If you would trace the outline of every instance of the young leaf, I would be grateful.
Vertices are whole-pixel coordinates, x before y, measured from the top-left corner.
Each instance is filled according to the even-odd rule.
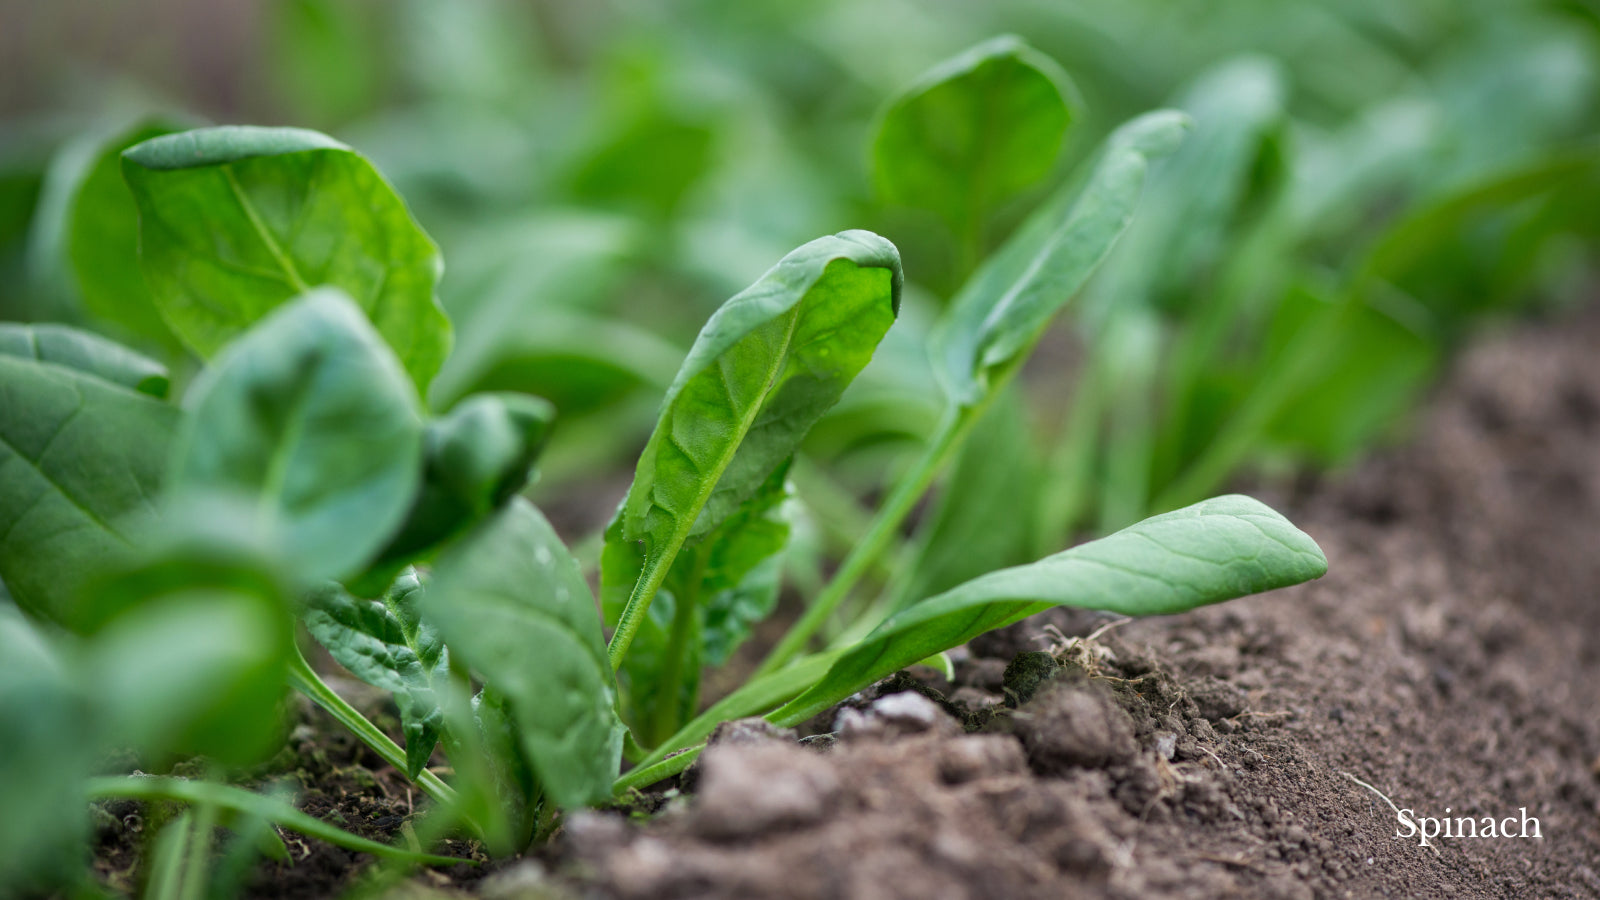
[[[78,590],[87,579],[126,556],[138,531],[127,518],[151,514],[180,414],[175,407],[86,373],[0,353],[0,575],[19,607],[70,626],[77,620]]]
[[[92,333],[60,325],[40,324],[0,323],[0,355],[8,355],[76,370],[157,398],[165,398],[170,383],[166,367],[117,343]]]
[[[162,316],[183,341],[203,357],[209,357],[274,308],[318,285],[338,286],[353,297],[397,355],[419,390],[425,388],[444,360],[450,345],[450,326],[434,294],[441,270],[439,251],[396,194],[367,160],[342,144],[315,132],[284,128],[222,127],[190,131],[145,141],[122,153],[122,170],[140,211],[140,252],[144,273]]]
[[[1003,36],[984,42],[931,69],[890,104],[879,123],[872,150],[875,179],[882,194],[891,202],[937,211],[959,235],[979,227],[998,205],[1047,177],[1057,160],[1067,128],[1078,114],[1078,94],[1065,72],[1051,59],[1014,36]]]
[[[554,408],[538,397],[508,392],[471,395],[444,416],[427,423],[423,439],[423,466],[421,487],[402,527],[381,554],[375,569],[391,572],[465,530],[507,502],[526,485],[534,462],[545,445],[554,417]]]
[[[852,231],[814,241],[789,254],[759,281],[724,304],[708,321],[667,393],[660,419],[639,460],[635,479],[608,533],[608,543],[644,543],[636,574],[613,568],[603,582],[603,597],[628,592],[611,647],[612,664],[618,663],[685,542],[708,533],[739,508],[792,452],[809,427],[833,404],[865,363],[897,314],[902,277],[898,254],[891,243],[868,232]]]
[[[1188,129],[1188,118],[1171,110],[1146,114],[1123,125],[1112,134],[1086,182],[1079,188],[1064,190],[1039,210],[964,286],[934,336],[935,368],[949,397],[960,406],[976,405],[986,393],[995,373],[1020,363],[1058,309],[1076,294],[1128,225],[1140,195],[1150,160],[1174,151]]]
[[[375,554],[402,521],[418,488],[422,426],[417,397],[395,358],[352,301],[335,289],[320,289],[278,309],[231,346],[195,381],[184,402],[190,414],[175,450],[172,483],[174,491],[218,491],[242,498],[256,506],[259,524],[304,578],[335,577],[355,571]]]
[[[917,604],[890,619],[842,655],[820,682],[768,717],[783,726],[796,724],[894,671],[1054,605],[1106,610],[1134,616],[1171,614],[1241,596],[1304,582],[1325,574],[1327,563],[1315,542],[1270,508],[1248,497],[1230,494],[1146,520],[1108,537],[1073,548],[1031,564],[992,572]]]
[[[698,705],[700,672],[704,665],[720,665],[776,603],[781,573],[778,556],[788,541],[789,526],[779,509],[787,497],[788,464],[780,465],[752,498],[713,532],[681,551],[617,673],[624,694],[624,714],[642,743],[652,746],[669,735],[694,713]],[[603,552],[602,569],[637,571],[636,548],[628,543],[609,542]],[[626,598],[619,590],[604,611],[614,622]]]
[[[448,677],[448,652],[436,629],[421,621],[415,610],[422,587],[415,574],[409,572],[397,580],[383,601],[369,601],[354,597],[332,582],[306,595],[303,619],[312,636],[328,650],[334,659],[362,681],[394,693],[400,711],[404,735],[408,778],[416,778],[431,756],[443,726],[444,715],[434,689],[435,681]]]
[[[516,499],[440,555],[423,602],[424,614],[439,627],[452,651],[508,700],[520,732],[521,743],[549,797],[564,808],[599,802],[608,797],[620,764],[623,728],[615,713],[616,692],[592,596],[578,566],[542,515],[528,502]]]

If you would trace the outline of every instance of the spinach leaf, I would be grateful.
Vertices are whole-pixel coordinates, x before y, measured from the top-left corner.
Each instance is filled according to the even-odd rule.
[[[620,764],[623,728],[615,713],[616,685],[606,658],[598,613],[579,567],[543,516],[527,501],[516,499],[440,555],[422,605],[423,614],[438,625],[453,653],[479,673],[509,702],[525,752],[549,797],[563,808],[598,802],[608,798]]]
[[[787,479],[789,466],[786,460],[745,504],[712,532],[681,551],[617,673],[624,695],[624,713],[640,742],[652,746],[673,733],[698,708],[700,673],[704,665],[720,665],[775,605],[782,574],[779,555],[789,539],[789,525],[779,509],[788,496]],[[603,551],[602,570],[638,571],[637,546],[613,540]],[[604,609],[609,620],[619,616],[626,597],[617,591]]]
[[[0,607],[0,704],[0,716],[14,725],[0,744],[0,771],[8,773],[5,795],[7,814],[0,817],[0,873],[4,874],[7,890],[23,895],[50,895],[51,889],[67,885],[82,866],[82,856],[89,825],[83,780],[95,762],[94,714],[78,678],[54,647],[14,608]]]
[[[121,152],[135,144],[177,131],[181,127],[166,118],[148,118],[112,134],[88,137],[87,144],[68,151],[82,169],[67,180],[71,191],[63,224],[64,250],[85,311],[97,322],[109,323],[133,335],[166,346],[177,346],[172,331],[160,316],[139,265],[139,214],[121,172]]]
[[[1064,190],[1039,210],[963,287],[934,335],[935,370],[951,400],[965,407],[980,402],[999,373],[1020,364],[1055,312],[1076,294],[1127,227],[1138,201],[1150,160],[1174,151],[1188,129],[1188,117],[1173,111],[1159,111],[1136,118],[1114,131],[1084,185]]]
[[[762,485],[866,363],[898,311],[902,275],[898,255],[891,243],[869,232],[853,231],[815,240],[790,253],[755,284],[726,302],[708,321],[668,391],[658,423],[639,460],[634,481],[608,533],[608,543],[643,543],[637,575],[613,567],[603,575],[602,596],[628,592],[609,651],[614,666],[619,663],[685,541],[710,533]]]
[[[1248,497],[1229,494],[1146,520],[1105,538],[1075,547],[1031,564],[992,572],[917,604],[890,619],[842,655],[820,682],[768,717],[781,725],[794,725],[894,671],[1055,605],[1108,610],[1132,616],[1168,614],[1321,577],[1327,561],[1315,542],[1270,508]]]
[[[96,573],[127,558],[140,528],[128,519],[152,515],[180,412],[170,405],[83,372],[0,353],[0,575],[19,607],[70,626],[79,621],[79,588]]]
[[[143,142],[122,153],[122,170],[140,211],[140,255],[146,278],[163,317],[185,343],[207,358],[274,308],[318,285],[331,285],[348,291],[393,349],[420,391],[442,365],[450,344],[450,326],[434,294],[441,268],[438,249],[370,162],[342,144],[315,132],[284,128],[222,127],[183,132]]]
[[[884,197],[894,203],[933,210],[942,216],[958,236],[976,232],[998,205],[1047,177],[1058,158],[1065,133],[1082,105],[1067,74],[1051,59],[1014,36],[1001,36],[976,46],[930,70],[891,103],[880,120],[872,148],[875,180]]]
[[[245,499],[256,509],[258,525],[304,579],[335,577],[359,570],[379,550],[402,521],[418,489],[422,428],[417,397],[395,358],[354,303],[336,289],[319,289],[275,310],[226,350],[196,379],[184,402],[190,414],[174,451],[173,491],[221,492]]]
[[[60,325],[40,324],[0,323],[0,354],[33,360],[83,372],[101,379],[160,399],[166,396],[170,383],[166,367],[117,343],[92,333]]]
[[[407,775],[414,780],[427,763],[439,739],[445,717],[434,689],[435,682],[448,677],[448,652],[435,627],[422,621],[416,608],[423,587],[414,572],[407,572],[396,581],[382,602],[356,598],[332,582],[307,594],[302,618],[313,637],[327,649],[335,660],[364,682],[394,693],[399,708],[405,740]]]
[[[420,552],[456,534],[503,505],[527,484],[533,464],[547,441],[555,410],[539,397],[505,392],[471,395],[444,416],[428,423],[424,435],[422,488],[404,526],[384,554],[386,560]]]

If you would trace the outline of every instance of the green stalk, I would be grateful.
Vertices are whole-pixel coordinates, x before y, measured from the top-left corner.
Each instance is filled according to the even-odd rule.
[[[403,750],[385,734],[324,683],[297,649],[289,665],[289,683],[305,695],[366,744],[386,762],[403,773],[407,771],[406,756]],[[456,792],[430,772],[424,769],[415,780],[416,785],[440,804],[454,805],[457,801]]]
[[[658,696],[647,740],[653,744],[679,727],[681,720],[679,701],[682,693],[680,682],[687,677],[684,664],[690,641],[695,639],[694,635],[699,588],[704,578],[709,554],[702,549],[694,553],[692,570],[687,587],[682,596],[675,597],[676,604],[668,636],[667,659],[662,671]],[[697,705],[696,701],[690,703],[690,709]]]
[[[810,640],[844,601],[861,578],[896,539],[903,522],[927,490],[998,390],[997,385],[978,403],[972,406],[952,406],[915,464],[901,479],[890,496],[879,509],[865,535],[855,544],[828,585],[773,649],[751,677],[756,678],[776,672],[805,648]]]
[[[696,759],[706,746],[701,744],[652,765],[638,767],[619,777],[614,783],[614,794],[622,794],[631,789],[644,787],[680,773]]]

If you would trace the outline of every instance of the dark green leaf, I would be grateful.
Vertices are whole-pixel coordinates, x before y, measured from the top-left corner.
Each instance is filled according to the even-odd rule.
[[[395,352],[419,389],[425,388],[446,357],[450,342],[450,327],[434,295],[441,268],[438,250],[373,166],[346,146],[314,132],[282,128],[224,127],[185,132],[147,141],[123,152],[123,172],[140,209],[140,250],[144,272],[157,304],[174,331],[201,356],[209,357],[276,307],[318,285],[331,285],[349,292]]]
[[[1052,169],[1079,104],[1076,90],[1058,64],[1014,36],[1003,36],[985,42],[933,68],[890,104],[879,124],[873,145],[874,176],[881,192],[889,201],[939,212],[958,234],[979,225],[998,205],[1042,180]]]
[[[853,231],[816,240],[791,253],[758,282],[723,305],[708,321],[667,393],[660,419],[639,461],[634,481],[609,533],[608,543],[644,542],[638,575],[631,577],[615,568],[603,573],[603,594],[611,604],[615,596],[632,594],[616,639],[625,645],[685,542],[709,533],[740,507],[793,451],[809,427],[828,410],[867,361],[896,315],[902,276],[894,245],[868,232]]]
[[[992,572],[917,604],[888,620],[855,646],[849,648],[818,683],[769,717],[780,725],[796,724],[894,671],[1054,605],[1104,610],[1135,616],[1168,614],[1321,577],[1327,562],[1315,542],[1270,508],[1248,497],[1230,494],[1149,519],[1108,537],[1079,546],[1031,564]]]
[[[509,701],[524,748],[542,785],[554,802],[569,808],[607,799],[620,764],[623,729],[615,714],[616,686],[606,657],[598,613],[579,567],[541,514],[528,502],[517,499],[440,555],[422,605],[426,616],[437,623],[452,651]]]
[[[1036,213],[964,286],[934,336],[936,369],[951,399],[962,406],[975,404],[986,392],[994,372],[1020,363],[1056,311],[1076,294],[1127,227],[1139,198],[1150,160],[1174,151],[1188,129],[1188,117],[1173,111],[1157,111],[1132,120],[1112,134],[1083,186],[1065,189]]]
[[[414,779],[429,760],[438,741],[444,718],[434,687],[435,681],[448,677],[448,652],[436,630],[416,616],[417,595],[423,589],[415,574],[408,571],[396,582],[383,602],[357,599],[332,582],[307,594],[303,619],[312,636],[328,650],[332,657],[362,681],[394,693],[401,715],[406,749],[408,776]]]
[[[70,625],[78,619],[75,607],[79,587],[97,572],[125,558],[139,529],[128,517],[151,515],[180,413],[175,407],[79,371],[0,354],[0,575],[16,602],[28,611]]]
[[[157,398],[165,398],[170,382],[166,367],[119,344],[95,334],[61,325],[0,323],[0,355],[8,355],[77,370]]]
[[[274,311],[229,348],[195,382],[184,402],[190,415],[175,452],[173,490],[227,492],[256,506],[260,526],[304,578],[335,577],[355,571],[373,557],[403,520],[418,488],[422,427],[416,394],[393,355],[354,304],[338,290],[320,289]]]

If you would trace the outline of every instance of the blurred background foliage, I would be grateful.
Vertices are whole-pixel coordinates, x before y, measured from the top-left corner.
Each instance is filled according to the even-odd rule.
[[[809,463],[794,472],[826,528],[849,537],[852,493],[870,493],[933,427],[942,402],[925,355],[926,333],[962,282],[1120,121],[1158,105],[1182,107],[1197,121],[1189,143],[1156,170],[1132,230],[1028,367],[1023,404],[1007,404],[956,479],[979,484],[983,460],[1010,459],[1007,474],[1038,473],[1038,510],[990,510],[1007,535],[979,568],[1059,548],[1071,535],[1113,528],[1220,488],[1242,465],[1277,471],[1343,463],[1394,429],[1459,339],[1480,322],[1585,297],[1600,220],[1595,159],[1600,16],[1592,2],[1540,0],[1141,0],[925,0],[585,2],[486,0],[0,0],[0,319],[88,322],[186,369],[160,319],[107,312],[106,296],[137,275],[122,220],[86,221],[74,202],[86,190],[117,190],[115,151],[145,136],[198,122],[300,125],[328,132],[374,160],[444,251],[443,301],[455,324],[455,349],[428,398],[440,410],[472,391],[518,389],[550,398],[561,412],[540,486],[589,484],[589,501],[566,517],[583,529],[602,524],[687,345],[711,311],[799,243],[851,227],[874,229],[900,246],[909,281],[905,311],[872,365],[808,440]],[[935,63],[999,34],[1015,34],[1059,65],[1082,100],[1048,175],[960,221],[894,187],[894,158],[871,159],[877,125],[887,105]]]

